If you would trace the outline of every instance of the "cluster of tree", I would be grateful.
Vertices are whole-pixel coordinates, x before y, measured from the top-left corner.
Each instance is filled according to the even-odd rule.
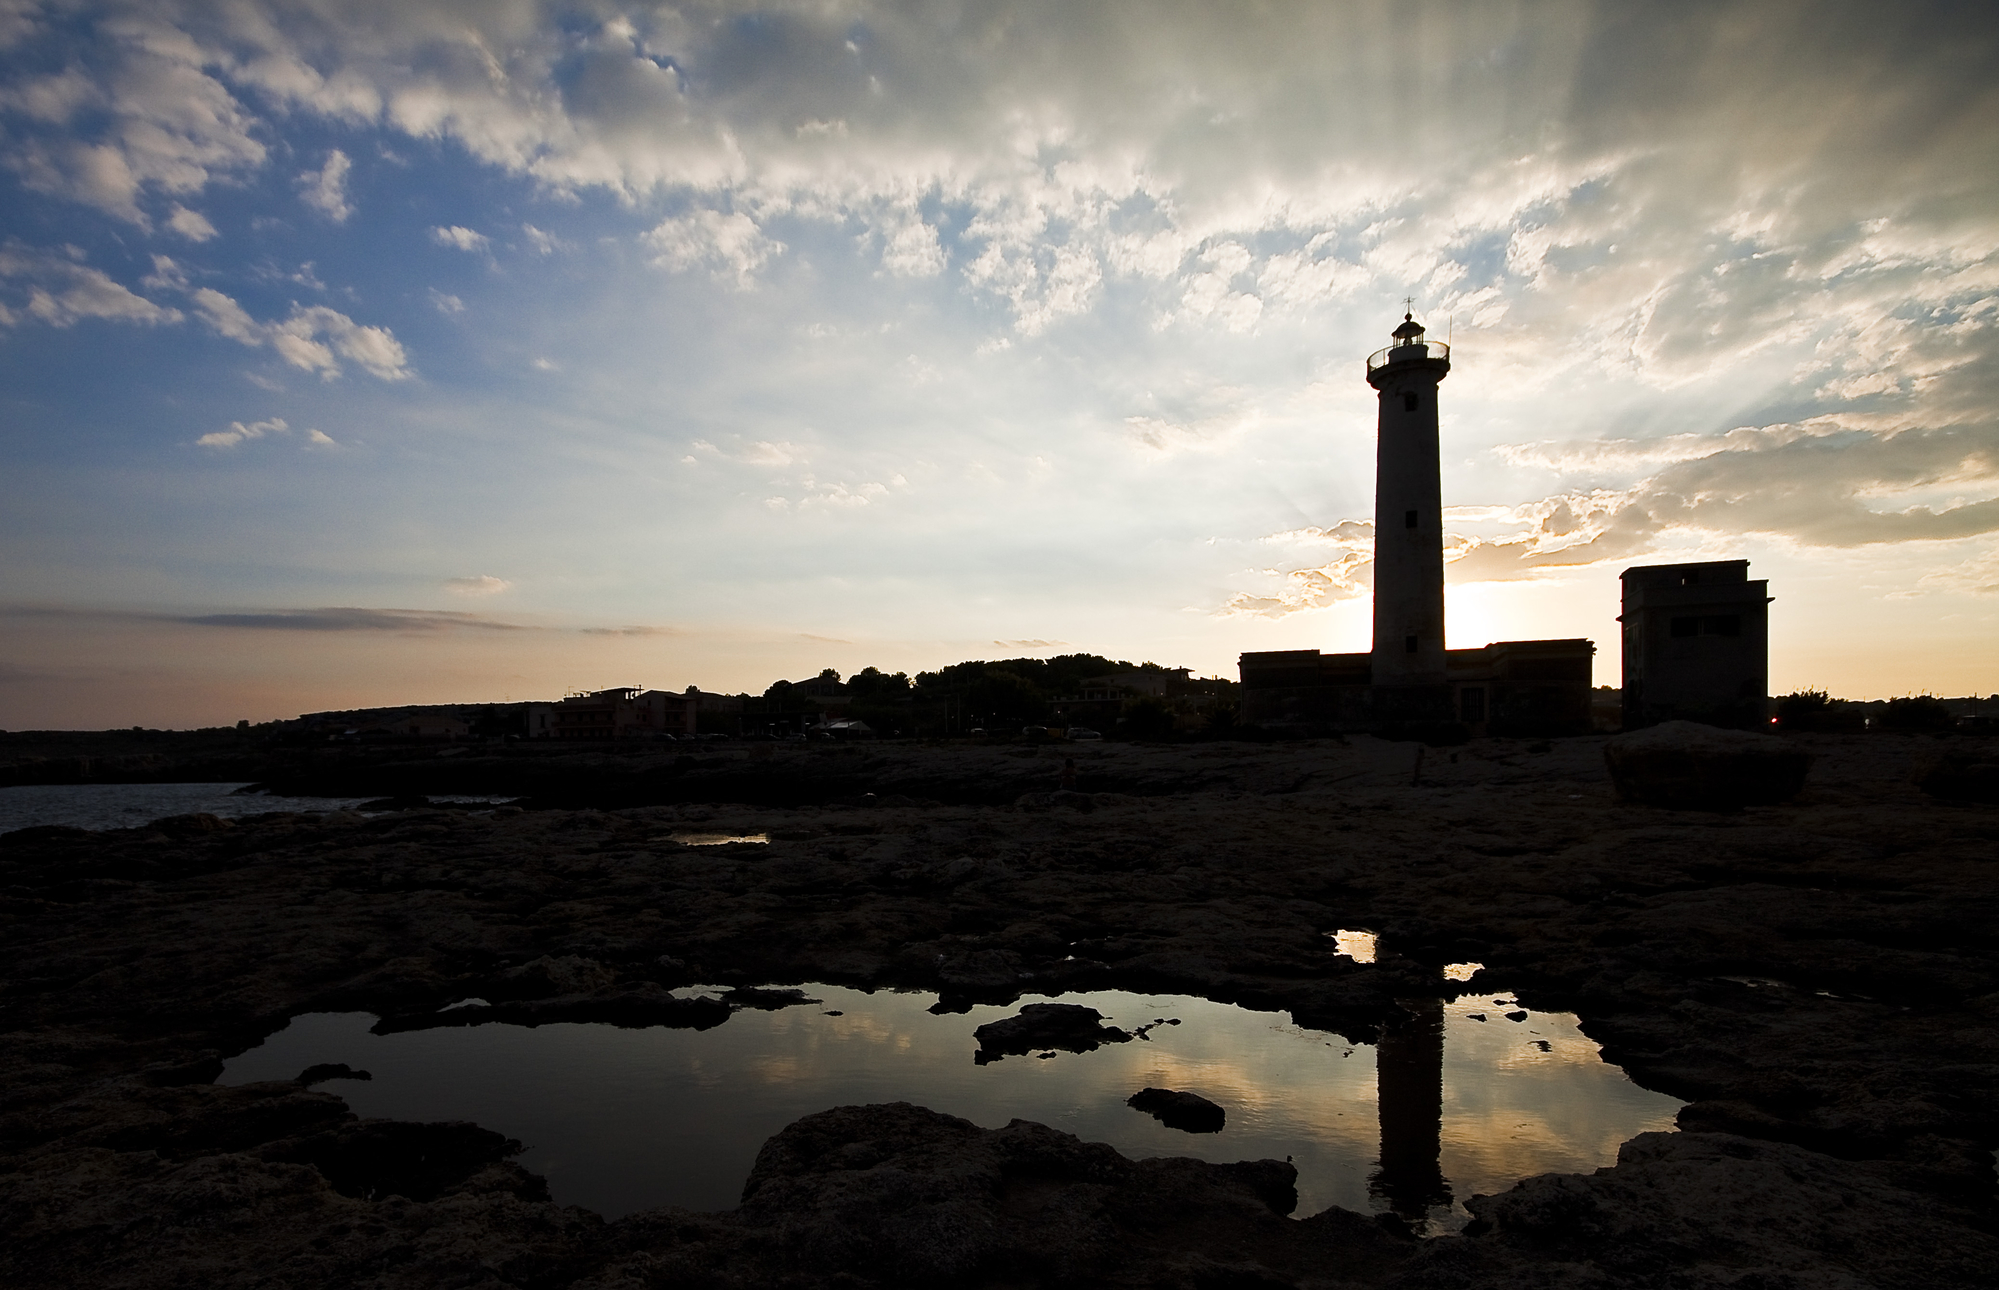
[[[1827,691],[1807,688],[1779,697],[1774,707],[1779,729],[1798,731],[1856,730],[1865,728],[1871,719],[1881,729],[1910,732],[1949,730],[1955,725],[1955,715],[1947,702],[1938,696],[1922,694],[1862,703],[1834,699]]]
[[[765,712],[807,712],[828,706],[821,700],[838,695],[844,712],[883,734],[952,733],[981,727],[1003,729],[1046,723],[1058,716],[1064,700],[1075,699],[1089,679],[1121,673],[1169,671],[1155,662],[1135,663],[1079,652],[1052,657],[965,661],[914,676],[867,667],[842,681],[838,672],[828,668],[810,681],[777,681],[765,690],[761,707]],[[1119,710],[1137,734],[1159,734],[1171,729],[1174,721],[1167,705],[1153,698],[1132,698]]]

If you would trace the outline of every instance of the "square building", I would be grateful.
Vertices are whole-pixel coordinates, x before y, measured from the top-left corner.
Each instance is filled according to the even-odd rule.
[[[1768,581],[1748,579],[1748,560],[1632,567],[1622,573],[1622,720],[1626,730],[1675,719],[1738,727],[1759,727],[1767,718]]]

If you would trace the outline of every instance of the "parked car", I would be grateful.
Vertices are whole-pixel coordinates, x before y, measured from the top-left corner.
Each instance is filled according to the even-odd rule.
[[[1068,738],[1073,741],[1100,741],[1104,737],[1101,733],[1093,729],[1082,727],[1070,727],[1067,732]]]

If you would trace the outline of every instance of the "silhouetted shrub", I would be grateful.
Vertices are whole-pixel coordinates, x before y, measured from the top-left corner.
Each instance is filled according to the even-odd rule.
[[[1830,726],[1831,698],[1828,692],[1821,690],[1805,689],[1782,696],[1777,700],[1775,713],[1780,729],[1790,731],[1824,730]]]
[[[1883,728],[1898,731],[1932,731],[1949,729],[1953,724],[1953,717],[1947,705],[1938,697],[1925,694],[1889,699],[1882,721]]]

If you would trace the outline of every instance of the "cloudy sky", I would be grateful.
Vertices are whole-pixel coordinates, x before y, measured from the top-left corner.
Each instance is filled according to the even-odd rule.
[[[1636,562],[1747,557],[1773,590],[1772,684],[1861,696],[1999,691],[1999,12],[1983,5],[1692,4],[532,3],[527,0],[148,0],[131,3],[0,2],[0,726],[191,725],[369,703],[525,698],[612,684],[759,690],[776,676],[1082,649],[1230,674],[1244,649],[1366,649],[1374,409],[1361,362],[1399,319],[1404,296],[1455,349],[1443,396],[1452,646],[1549,635],[1596,639],[1598,682],[1617,684],[1617,572]]]

